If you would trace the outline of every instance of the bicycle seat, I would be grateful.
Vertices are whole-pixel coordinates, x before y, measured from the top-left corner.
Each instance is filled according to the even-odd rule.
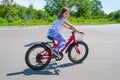
[[[46,37],[50,40],[54,40],[54,38],[52,37],[48,36]]]

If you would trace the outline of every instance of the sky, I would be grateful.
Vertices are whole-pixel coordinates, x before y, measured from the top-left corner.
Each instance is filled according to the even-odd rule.
[[[106,12],[104,13],[109,13],[115,11],[120,10],[120,0],[101,0],[103,8],[103,10]]]
[[[102,4],[104,12],[109,14],[110,12],[117,11],[119,9],[120,11],[120,0],[99,0],[103,3]],[[34,8],[38,10],[39,9],[43,9],[46,3],[44,0],[14,0],[15,2],[23,6],[29,7],[28,6],[30,5],[28,4],[33,4]],[[3,0],[0,0],[1,1]]]
[[[39,9],[43,9],[46,3],[44,0],[14,0],[14,2],[20,5],[24,6],[29,7],[29,4],[31,4],[35,7],[34,8],[38,10]]]

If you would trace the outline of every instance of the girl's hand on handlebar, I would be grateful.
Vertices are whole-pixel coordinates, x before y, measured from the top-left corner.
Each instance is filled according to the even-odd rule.
[[[80,31],[77,33],[83,34],[85,33]]]

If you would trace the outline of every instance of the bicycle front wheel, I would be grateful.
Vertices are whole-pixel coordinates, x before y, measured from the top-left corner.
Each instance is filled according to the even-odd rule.
[[[80,63],[85,60],[88,54],[89,49],[88,48],[87,44],[85,42],[79,41],[78,42],[78,47],[76,48],[80,51],[78,51],[75,49],[76,45],[77,44],[73,44],[71,48],[69,49],[68,56],[71,62],[72,61],[74,63]]]

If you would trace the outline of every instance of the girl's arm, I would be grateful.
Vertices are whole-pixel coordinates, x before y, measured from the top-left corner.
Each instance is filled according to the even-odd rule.
[[[77,31],[79,33],[84,34],[84,33],[75,28],[75,27],[66,20],[64,23],[64,26],[67,28]]]

